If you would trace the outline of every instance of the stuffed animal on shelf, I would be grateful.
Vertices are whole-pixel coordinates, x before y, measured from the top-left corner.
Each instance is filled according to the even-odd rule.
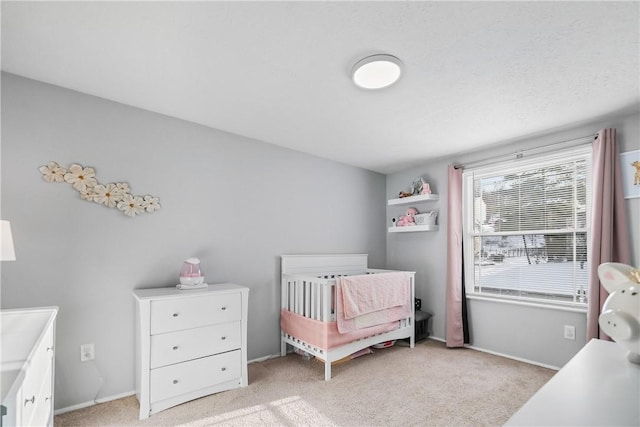
[[[627,350],[627,359],[634,363],[640,364],[640,269],[619,263],[603,263],[598,268],[598,275],[603,286],[610,294],[602,307],[602,312],[599,317],[599,324],[601,329]]]
[[[431,189],[429,184],[425,182],[426,183],[423,183],[420,191],[420,195],[427,195],[432,193]]]
[[[412,207],[407,210],[405,215],[401,216],[398,220],[396,224],[396,226],[408,226],[415,225],[415,221],[414,216],[415,215],[419,213],[417,209]]]

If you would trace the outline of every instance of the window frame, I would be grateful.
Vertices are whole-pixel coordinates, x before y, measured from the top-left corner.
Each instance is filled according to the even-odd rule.
[[[507,295],[488,292],[476,291],[475,274],[474,239],[485,236],[518,235],[523,233],[517,231],[511,232],[475,232],[474,227],[474,184],[475,180],[498,175],[502,176],[577,160],[586,160],[586,222],[585,227],[570,229],[569,228],[552,230],[553,233],[585,233],[587,244],[587,287],[590,273],[588,265],[590,258],[589,251],[590,231],[592,208],[592,148],[590,144],[585,146],[579,146],[524,158],[518,158],[464,169],[462,179],[462,231],[465,289],[466,296],[469,298],[571,310],[586,311],[588,302],[579,302],[574,296],[573,301],[564,301],[541,297],[517,295]],[[530,230],[523,234],[542,234],[545,230]],[[585,286],[585,298],[588,292]]]

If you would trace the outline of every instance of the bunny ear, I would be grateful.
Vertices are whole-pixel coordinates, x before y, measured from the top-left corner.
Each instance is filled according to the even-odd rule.
[[[629,274],[634,269],[627,265],[619,263],[603,263],[598,268],[598,275],[602,284],[606,290],[610,293],[628,286],[631,281]]]

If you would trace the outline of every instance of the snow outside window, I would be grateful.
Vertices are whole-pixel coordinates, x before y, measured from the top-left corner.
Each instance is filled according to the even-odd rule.
[[[529,159],[518,159],[485,167],[466,170],[463,175],[463,220],[465,280],[467,294],[586,308],[589,265],[588,261],[591,179],[591,147],[587,146]]]

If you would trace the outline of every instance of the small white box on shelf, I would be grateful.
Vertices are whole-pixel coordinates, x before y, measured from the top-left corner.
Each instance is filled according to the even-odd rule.
[[[414,220],[416,225],[435,225],[438,214],[438,212],[436,211],[432,211],[428,212],[414,215]]]

